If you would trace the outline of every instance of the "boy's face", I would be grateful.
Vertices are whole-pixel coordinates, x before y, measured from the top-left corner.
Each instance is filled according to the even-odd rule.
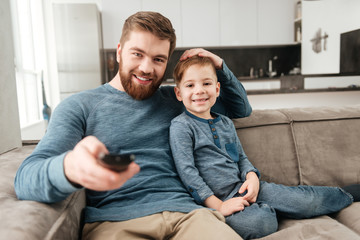
[[[218,80],[215,72],[211,66],[206,66],[194,65],[185,70],[181,81],[175,89],[176,96],[179,101],[182,101],[188,111],[196,116],[201,118],[208,119],[212,118],[210,112],[211,107],[216,103],[216,99],[219,95],[220,89],[220,83],[216,81]]]
[[[170,40],[162,40],[151,33],[143,31],[132,31],[129,36],[128,40],[121,46],[118,46],[118,52],[119,72],[121,84],[120,89],[126,92],[135,99],[140,100],[145,99],[153,95],[160,85],[162,81],[167,64],[170,45]]]

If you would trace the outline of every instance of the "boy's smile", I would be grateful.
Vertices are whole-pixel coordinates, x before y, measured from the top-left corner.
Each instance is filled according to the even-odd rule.
[[[216,99],[219,95],[220,87],[220,83],[217,82],[217,78],[216,74],[211,66],[201,66],[197,64],[191,66],[186,70],[185,70],[181,81],[177,87],[175,87],[175,92],[178,100],[183,102],[184,105],[189,112],[201,118],[208,119],[212,118],[210,112],[211,107],[216,103]]]

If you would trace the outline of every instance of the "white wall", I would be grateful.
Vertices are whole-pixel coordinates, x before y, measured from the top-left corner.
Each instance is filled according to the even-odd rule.
[[[360,0],[327,0],[325,1],[302,1],[302,13],[303,11],[302,24],[302,74],[313,74],[336,73],[340,73],[340,34],[346,32],[360,28]],[[316,53],[312,50],[312,44],[311,39],[313,39],[316,33],[321,27],[322,35],[326,32],[328,35],[326,42],[327,48],[325,52],[322,48],[322,52]]]
[[[16,88],[15,74],[14,55],[12,33],[12,28],[10,12],[10,0],[2,0],[0,3],[0,44],[1,48],[0,53],[0,122],[0,153],[16,148],[21,146],[20,125],[18,111]]]

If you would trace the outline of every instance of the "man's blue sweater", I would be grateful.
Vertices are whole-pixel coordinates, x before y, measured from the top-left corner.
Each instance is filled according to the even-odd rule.
[[[182,103],[177,101],[172,87],[162,87],[149,99],[138,101],[133,99],[126,93],[113,88],[108,83],[95,89],[82,92],[65,99],[54,111],[46,133],[33,152],[23,163],[18,170],[15,180],[15,190],[19,199],[33,200],[44,202],[54,202],[62,200],[78,189],[69,182],[64,173],[63,161],[66,154],[83,138],[91,135],[96,137],[105,144],[110,153],[131,153],[136,155],[136,162],[141,167],[141,171],[123,185],[120,189],[102,192],[86,190],[87,204],[85,211],[85,222],[108,221],[121,221],[145,216],[164,211],[171,211],[188,212],[201,207],[195,203],[179,179],[171,154],[169,143],[169,131],[170,121],[184,110]],[[217,71],[218,77],[222,87],[219,99],[213,110],[225,114],[231,118],[248,116],[252,112],[244,88],[227,67],[224,62],[223,70]]]

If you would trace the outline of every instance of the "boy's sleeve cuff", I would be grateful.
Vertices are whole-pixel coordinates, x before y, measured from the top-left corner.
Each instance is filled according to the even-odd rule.
[[[250,169],[246,171],[242,172],[241,177],[244,182],[246,180],[246,176],[249,172],[253,172],[256,173],[257,177],[258,175],[259,180],[261,176],[259,170],[257,168],[254,168]]]

